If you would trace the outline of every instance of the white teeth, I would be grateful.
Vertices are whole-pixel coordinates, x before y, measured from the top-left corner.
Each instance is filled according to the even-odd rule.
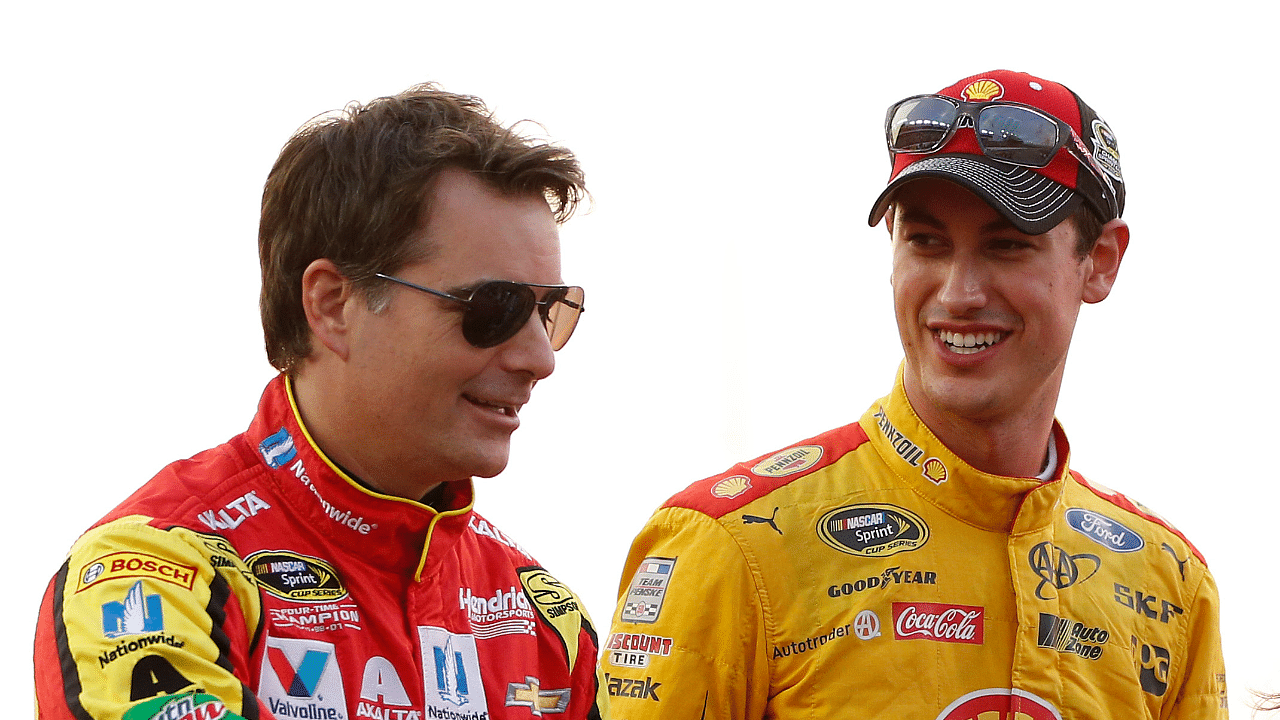
[[[942,330],[938,332],[939,337],[948,345],[950,350],[959,354],[972,354],[980,351],[999,342],[1003,339],[1004,334],[999,332],[973,333],[960,333]]]

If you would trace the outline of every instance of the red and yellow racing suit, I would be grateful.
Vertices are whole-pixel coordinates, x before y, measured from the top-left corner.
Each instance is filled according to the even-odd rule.
[[[696,483],[658,509],[631,546],[602,663],[614,716],[620,720],[655,718],[910,718],[914,720],[993,718],[1100,720],[1227,718],[1225,680],[1219,635],[1217,589],[1203,559],[1183,536],[1140,506],[1067,470],[1066,437],[1054,423],[1060,471],[1049,482],[984,474],[960,461],[921,422],[905,397],[900,378],[893,392],[853,423]]]
[[[471,482],[449,483],[441,512],[426,505],[369,491],[345,475],[311,442],[283,375],[268,385],[250,429],[227,443],[167,467],[79,539],[44,595],[35,639],[37,717],[53,720],[292,718],[335,720],[512,719],[551,714],[566,718],[599,718],[607,700],[597,676],[598,640],[581,602],[514,542],[472,510]]]

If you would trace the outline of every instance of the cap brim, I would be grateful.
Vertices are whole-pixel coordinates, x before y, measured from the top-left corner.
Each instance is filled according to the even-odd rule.
[[[1075,212],[1084,198],[1071,189],[1030,169],[971,155],[930,155],[904,168],[876,199],[867,222],[872,226],[877,225],[885,214],[896,190],[908,182],[927,177],[936,177],[954,182],[971,191],[1003,216],[1018,230],[1029,235],[1038,235],[1049,231]]]

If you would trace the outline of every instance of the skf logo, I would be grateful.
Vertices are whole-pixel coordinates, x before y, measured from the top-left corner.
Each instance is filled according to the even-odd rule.
[[[647,677],[643,680],[615,677],[605,672],[607,691],[610,696],[619,697],[626,697],[661,702],[657,692],[662,683],[653,681],[653,677]]]
[[[196,576],[196,567],[177,563],[150,554],[124,551],[110,554],[99,558],[87,564],[81,571],[79,577],[80,581],[77,593],[101,582],[123,578],[147,578],[169,583],[189,590],[193,588]]]
[[[813,467],[820,461],[823,455],[823,447],[815,445],[805,445],[796,447],[776,453],[756,464],[751,470],[755,475],[776,478],[784,477],[796,474]]]
[[[161,597],[159,594],[144,595],[142,581],[138,580],[130,589],[123,600],[107,602],[101,606],[104,635],[109,638],[161,632],[164,628]]]
[[[1061,720],[1061,714],[1054,706],[1036,695],[1019,689],[993,688],[971,692],[959,698],[946,708],[937,716],[936,720],[973,720],[977,718],[1015,718],[1019,720]]]
[[[505,702],[505,706],[516,707],[529,707],[532,715],[538,718],[544,714],[556,714],[563,713],[568,705],[571,692],[569,688],[545,690],[541,688],[537,678],[527,675],[524,683],[509,683]]]
[[[738,497],[747,491],[751,486],[750,480],[746,476],[739,475],[723,479],[714,484],[711,489],[711,494],[715,497],[729,499]]]
[[[1135,665],[1139,672],[1140,684],[1144,691],[1156,697],[1163,697],[1167,691],[1170,668],[1170,652],[1162,647],[1142,643],[1135,637],[1131,636],[1131,647],[1133,652]]]
[[[964,88],[960,94],[962,99],[969,102],[982,102],[994,100],[1003,96],[1004,92],[1004,88],[996,81],[989,79],[983,79],[972,82]]]
[[[1163,600],[1139,590],[1131,591],[1128,587],[1118,583],[1113,583],[1114,598],[1117,603],[1134,610],[1139,614],[1151,619],[1158,619],[1162,623],[1167,624],[1172,616],[1184,614],[1184,609],[1166,600]],[[1154,604],[1158,599],[1160,603],[1160,608],[1158,612]]]
[[[287,429],[282,426],[277,432],[264,439],[259,446],[259,451],[267,465],[273,469],[282,467],[296,456],[296,450],[293,439]]]
[[[1044,594],[1045,585],[1061,590],[1087,580],[1095,574],[1100,567],[1100,559],[1095,555],[1085,553],[1071,555],[1061,548],[1045,541],[1034,546],[1029,554],[1028,559],[1031,568],[1041,580],[1035,591],[1036,598],[1047,600],[1053,597]]]

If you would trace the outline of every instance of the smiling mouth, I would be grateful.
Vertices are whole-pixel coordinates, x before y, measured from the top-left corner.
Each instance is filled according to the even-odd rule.
[[[950,351],[959,354],[973,354],[979,352],[1000,342],[1005,336],[1004,332],[963,333],[941,330],[934,332]]]
[[[470,395],[465,395],[466,399],[473,404],[490,410],[509,417],[517,417],[519,406],[486,401]]]

